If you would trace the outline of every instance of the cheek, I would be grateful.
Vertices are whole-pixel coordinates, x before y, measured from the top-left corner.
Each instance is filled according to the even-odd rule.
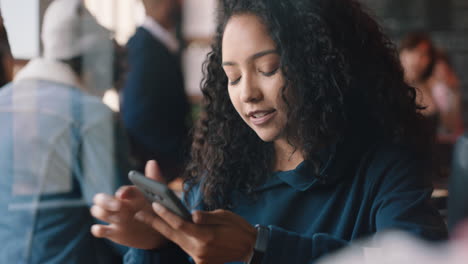
[[[268,88],[268,90],[266,94],[268,94],[271,99],[275,101],[276,105],[281,109],[285,109],[284,108],[286,104],[283,97],[283,88],[285,85],[284,77],[282,75],[278,75],[278,77],[273,79],[268,83],[266,84]]]
[[[231,103],[234,107],[237,113],[241,115],[242,116],[240,113],[241,113],[241,106],[238,92],[234,89],[232,89],[228,88],[228,93]]]

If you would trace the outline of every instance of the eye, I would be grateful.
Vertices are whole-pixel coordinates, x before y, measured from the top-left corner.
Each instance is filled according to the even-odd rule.
[[[241,77],[237,78],[237,79],[233,81],[229,81],[229,85],[233,86],[234,85],[238,84],[240,81]]]
[[[267,77],[273,76],[279,69],[279,67],[275,68],[274,70],[267,72],[266,72],[259,70],[259,72],[263,75]]]

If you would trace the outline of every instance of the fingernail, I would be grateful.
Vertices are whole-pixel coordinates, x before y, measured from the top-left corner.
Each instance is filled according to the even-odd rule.
[[[154,210],[155,211],[159,213],[163,211],[164,209],[159,203],[155,202],[154,203],[153,201],[152,206]]]
[[[95,235],[99,237],[101,237],[109,235],[112,232],[109,230],[101,228],[99,225],[92,225],[91,228],[91,232]]]
[[[93,233],[97,233],[99,228],[98,225],[92,225],[91,228],[91,232]]]

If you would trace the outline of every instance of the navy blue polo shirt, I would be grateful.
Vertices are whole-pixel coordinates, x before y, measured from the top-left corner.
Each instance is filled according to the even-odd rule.
[[[439,213],[430,203],[432,188],[427,172],[427,162],[403,148],[392,146],[374,146],[360,152],[349,146],[340,151],[334,151],[325,162],[325,166],[320,172],[321,177],[313,176],[312,164],[306,161],[302,163],[294,170],[274,173],[265,183],[256,189],[256,199],[253,200],[242,194],[234,193],[234,211],[253,225],[260,224],[270,227],[270,239],[263,263],[314,263],[318,258],[347,245],[354,240],[362,238],[384,230],[395,229],[406,231],[418,237],[431,240],[441,240],[447,237],[446,227]],[[155,251],[131,250],[126,257],[126,263],[181,263],[182,251],[174,247]],[[195,190],[191,200],[195,203],[201,199],[200,193]],[[202,205],[197,209],[203,209]]]

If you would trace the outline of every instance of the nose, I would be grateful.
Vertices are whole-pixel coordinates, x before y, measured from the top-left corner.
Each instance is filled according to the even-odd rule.
[[[255,79],[255,77],[250,76],[246,76],[246,78],[244,78],[244,81],[241,86],[241,90],[240,99],[244,102],[257,102],[263,99],[263,95],[262,91]]]

